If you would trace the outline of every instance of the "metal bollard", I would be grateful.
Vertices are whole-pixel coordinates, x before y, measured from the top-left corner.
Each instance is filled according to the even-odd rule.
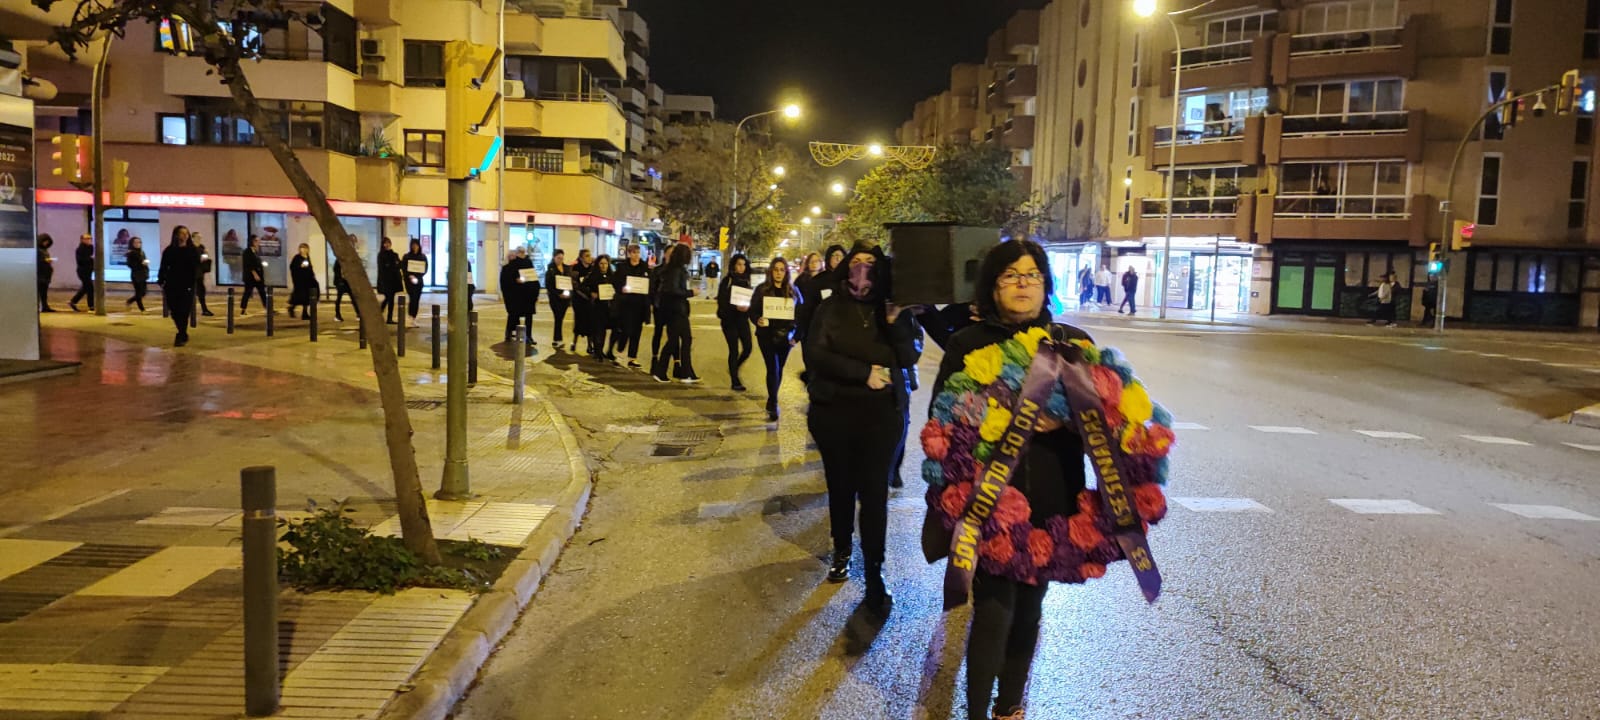
[[[396,325],[396,347],[397,357],[405,358],[405,345],[406,331],[408,323],[407,308],[407,299],[403,297],[398,298],[398,316],[399,320]]]
[[[517,405],[523,405],[526,367],[526,343],[524,337],[524,329],[519,325],[513,332],[514,387],[513,396],[513,403]]]
[[[432,317],[431,321],[432,335],[431,347],[432,355],[432,369],[436,370],[441,369],[442,365],[441,360],[441,348],[442,324],[439,304],[432,304]]]
[[[478,342],[478,313],[474,311],[469,313],[468,344],[468,384],[475,384],[478,380],[478,358],[477,354]]]
[[[235,331],[235,299],[236,292],[235,288],[228,288],[228,295],[227,318],[227,334],[232,335]]]
[[[245,707],[246,714],[252,718],[273,715],[279,703],[278,579],[275,506],[276,502],[275,467],[257,466],[241,470],[242,541]]]
[[[270,287],[265,288],[266,336],[271,338],[274,334],[275,322],[274,304],[273,302],[274,296],[273,289]]]
[[[320,301],[318,297],[314,296],[311,299],[309,311],[309,325],[310,341],[314,343],[318,342],[319,326],[319,317],[318,312]]]

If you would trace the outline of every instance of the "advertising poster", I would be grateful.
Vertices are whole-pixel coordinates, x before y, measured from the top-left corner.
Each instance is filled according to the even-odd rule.
[[[34,245],[34,207],[32,129],[6,124],[0,124],[0,248],[17,249],[32,249]]]

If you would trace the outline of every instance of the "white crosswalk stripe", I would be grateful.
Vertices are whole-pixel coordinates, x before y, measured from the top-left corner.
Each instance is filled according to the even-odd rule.
[[[1523,517],[1534,519],[1545,519],[1591,521],[1600,521],[1600,518],[1559,506],[1545,505],[1527,505],[1490,503],[1492,506]]]
[[[1266,513],[1273,513],[1271,509],[1249,498],[1209,497],[1173,497],[1173,501],[1192,511],[1199,512],[1213,512],[1236,513],[1243,512]]]
[[[1577,449],[1592,452],[1600,452],[1600,445],[1595,445],[1565,442],[1564,445]]]
[[[1195,431],[1205,431],[1210,429],[1207,426],[1191,422],[1174,422],[1172,426],[1172,430]]]
[[[1422,440],[1422,437],[1411,433],[1394,431],[1364,430],[1354,430],[1359,434],[1378,439],[1417,440]]]
[[[1463,435],[1461,437],[1468,440],[1485,444],[1516,446],[1528,446],[1532,444],[1512,438],[1493,436]]]
[[[1439,512],[1408,500],[1396,499],[1329,499],[1329,502],[1336,504],[1358,514],[1396,514],[1437,515]]]
[[[1271,434],[1315,435],[1318,433],[1307,428],[1290,426],[1260,426],[1252,425],[1251,428],[1260,432]]]

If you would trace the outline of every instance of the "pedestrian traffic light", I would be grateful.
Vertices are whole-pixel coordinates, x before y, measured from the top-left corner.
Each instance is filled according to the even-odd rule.
[[[1430,243],[1428,247],[1428,274],[1437,274],[1442,272],[1444,267],[1444,260],[1438,243]]]
[[[1555,111],[1557,115],[1569,115],[1579,105],[1583,91],[1579,70],[1573,69],[1564,73],[1556,97]]]
[[[85,163],[84,158],[89,139],[83,136],[72,134],[61,134],[53,137],[51,143],[57,147],[51,156],[56,166],[51,173],[74,185],[84,182]]]
[[[113,160],[110,165],[109,189],[110,205],[114,207],[126,207],[126,198],[129,182],[128,171],[130,166],[128,161],[120,160]]]
[[[445,163],[447,177],[451,179],[470,179],[489,169],[501,148],[502,140],[496,133],[495,123],[502,99],[499,68],[502,57],[498,47],[451,40],[445,47],[446,120]]]
[[[1471,247],[1471,241],[1476,229],[1476,224],[1465,220],[1454,220],[1453,225],[1453,231],[1450,246],[1451,251],[1460,251]]]

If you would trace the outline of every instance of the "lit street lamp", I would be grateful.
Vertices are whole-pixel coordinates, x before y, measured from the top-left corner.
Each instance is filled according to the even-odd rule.
[[[830,192],[834,195],[843,195],[846,189],[844,184],[842,182],[834,181],[830,187]]]
[[[882,157],[884,153],[884,149],[882,145],[878,143],[871,143],[868,147],[868,154],[873,157]]]
[[[813,216],[821,216],[823,212],[822,208],[818,204],[811,207],[810,211]]]
[[[736,126],[733,140],[732,197],[730,208],[729,235],[737,236],[738,210],[738,173],[739,143],[744,125],[751,120],[780,113],[786,118],[791,120],[798,119],[802,113],[799,104],[790,103],[781,108],[753,114],[741,119]],[[782,176],[785,169],[780,166],[774,169],[774,174]],[[776,189],[776,185],[772,185],[770,189]]]
[[[803,217],[801,221],[803,225],[811,225],[813,221],[811,217]]]
[[[772,170],[772,174],[777,177],[784,177],[786,173],[786,168],[782,165],[777,165]]]

